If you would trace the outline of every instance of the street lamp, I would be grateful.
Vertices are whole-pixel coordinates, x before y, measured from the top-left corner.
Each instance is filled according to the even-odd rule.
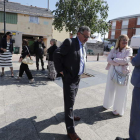
[[[4,35],[6,32],[6,19],[5,6],[5,2],[8,2],[8,0],[4,0]]]

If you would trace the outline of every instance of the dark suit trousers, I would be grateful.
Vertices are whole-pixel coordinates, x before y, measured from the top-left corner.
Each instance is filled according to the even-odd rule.
[[[21,63],[19,73],[19,77],[23,77],[22,76],[25,70],[25,72],[29,80],[34,78],[32,76],[32,75],[27,64]]]
[[[140,88],[136,87],[134,87],[133,92],[132,102],[131,109],[130,123],[129,132],[129,136],[130,136],[129,140],[140,140]]]
[[[64,98],[64,102],[65,118],[66,128],[68,133],[75,133],[75,129],[74,118],[73,105],[74,107],[75,98],[78,90],[80,79],[80,78],[78,75],[71,84],[70,82],[65,80],[65,76],[62,78],[63,82],[63,86]]]
[[[39,70],[39,58],[41,60],[41,64],[42,68],[44,68],[44,64],[43,57],[44,56],[40,57],[37,55],[36,56],[36,66]]]

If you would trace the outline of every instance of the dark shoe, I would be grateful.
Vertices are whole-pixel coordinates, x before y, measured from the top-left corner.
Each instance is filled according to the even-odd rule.
[[[43,71],[46,69],[42,68],[42,72]]]
[[[128,140],[128,138],[124,138],[116,137],[116,139],[114,140]]]
[[[40,68],[37,68],[37,72],[39,69]]]
[[[3,71],[1,74],[1,77],[5,76],[4,75]]]
[[[79,117],[74,116],[74,121],[80,121],[81,118]]]
[[[12,77],[14,77],[13,73],[11,76]]]
[[[73,140],[81,140],[81,138],[75,133],[69,133],[67,134],[70,139]]]

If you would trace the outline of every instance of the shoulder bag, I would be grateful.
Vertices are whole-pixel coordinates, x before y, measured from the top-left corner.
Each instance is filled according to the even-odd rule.
[[[27,56],[22,60],[22,63],[27,64],[31,64],[32,66],[33,62],[34,61],[30,58],[32,57]],[[30,53],[27,46],[26,47],[29,54],[30,56]]]

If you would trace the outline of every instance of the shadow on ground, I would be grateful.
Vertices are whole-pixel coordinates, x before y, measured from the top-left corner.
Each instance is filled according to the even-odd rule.
[[[5,85],[14,85],[12,84],[19,85],[25,85],[29,84],[29,81],[25,73],[25,71],[21,80],[16,80],[15,76],[16,77],[17,77],[19,72],[18,70],[14,70],[14,77],[11,77],[11,73],[10,71],[6,71],[4,76],[2,78],[0,75],[0,86]],[[34,80],[35,78],[35,83],[31,85],[33,86],[46,85],[48,81],[49,81],[51,80],[47,79],[47,71],[41,71],[31,70],[31,72],[33,76]]]
[[[48,119],[38,122],[37,123],[35,119],[37,118],[36,116],[29,118],[22,118],[0,129],[0,140],[69,140],[69,138],[65,135],[67,134],[61,134],[53,133],[53,128],[52,130],[51,128],[52,132],[50,132],[50,128],[48,134],[45,130],[46,133],[41,132],[46,129],[50,126],[53,125],[57,125],[62,122],[64,122],[64,114],[62,111],[54,116]],[[81,119],[80,121],[76,123],[76,125],[84,123],[88,124],[90,126],[99,121],[111,119],[115,118],[117,117],[113,116],[111,112],[103,112],[105,111],[103,107],[101,106],[96,106],[98,107],[91,108],[87,108],[75,110],[75,114],[81,117]],[[56,129],[55,132],[57,131]]]

